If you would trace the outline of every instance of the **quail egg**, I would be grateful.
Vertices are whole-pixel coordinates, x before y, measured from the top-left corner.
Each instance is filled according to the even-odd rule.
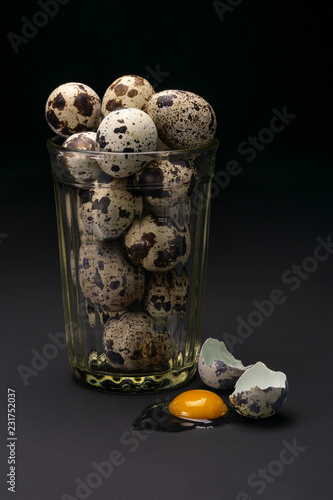
[[[268,369],[266,365],[262,362],[258,362],[243,373],[236,383],[234,391],[229,397],[230,401],[238,413],[246,417],[257,419],[270,417],[279,411],[283,406],[286,400],[288,391],[288,385],[286,375],[281,372]]]
[[[208,386],[215,389],[221,389],[225,390],[234,388],[236,382],[243,373],[252,365],[245,367],[241,361],[236,359],[227,349],[224,342],[213,338],[208,338],[202,346],[199,357],[198,366],[198,370],[201,380]]]
[[[180,276],[175,269],[165,272],[157,272],[151,273],[146,282],[146,291],[144,301],[145,309],[155,321],[167,321],[176,314],[182,316],[185,314],[187,306],[189,289],[189,282],[186,270],[187,269],[183,268]]]
[[[125,75],[115,80],[107,89],[102,100],[102,113],[104,117],[109,113],[118,109],[127,107],[136,108],[146,111],[147,104],[152,95],[155,93],[154,89],[148,80],[136,75]]]
[[[90,183],[96,179],[103,173],[96,160],[92,158],[89,154],[83,154],[71,151],[58,154],[58,166],[64,170],[61,174],[61,176],[64,180],[75,181],[78,183]],[[88,151],[95,151],[95,146],[96,132],[80,132],[70,136],[70,137],[65,140],[62,146],[69,149]]]
[[[154,329],[154,325],[152,320],[147,314],[138,312],[126,312],[117,319],[110,319],[105,325],[103,338],[105,353],[109,360],[112,367],[120,369],[125,372],[130,371],[150,371],[155,369],[162,370],[167,368],[169,360],[172,356],[172,347],[168,332],[156,333]]]
[[[78,132],[87,131],[96,131],[101,119],[101,102],[99,97],[95,91],[88,86],[82,83],[70,82],[61,85],[54,90],[52,92],[48,98],[46,104],[45,113],[47,122],[51,129],[58,135],[66,137]]]
[[[102,121],[98,127],[96,139],[96,149],[100,151],[109,153],[99,160],[100,167],[108,174],[114,177],[124,177],[129,176],[137,172],[144,167],[145,163],[140,155],[132,154],[138,152],[147,152],[156,150],[157,140],[158,136],[155,124],[148,114],[141,110],[134,108],[123,108],[108,114]],[[118,154],[112,154],[109,152],[117,152]]]
[[[193,194],[197,184],[198,178],[195,167],[190,162],[182,161],[172,161],[165,159],[163,160],[150,162],[143,170],[136,174],[137,183],[149,203],[154,206],[173,206],[183,200],[185,201],[190,198]]]
[[[136,300],[141,301],[144,293],[144,272],[139,268],[134,267],[127,259],[120,245],[116,242],[102,242],[96,241],[93,243],[83,243],[80,248],[79,253],[79,281],[82,292],[86,299],[92,304],[96,304],[101,311],[105,311],[117,312],[125,309]]]
[[[169,218],[159,217],[149,214],[141,219],[135,218],[125,237],[125,246],[129,259],[136,265],[141,265],[146,269],[150,271],[167,271],[171,269],[180,262],[184,264],[189,256],[190,250],[190,234],[187,226],[184,226],[182,231],[178,230]]]
[[[180,90],[166,90],[154,94],[148,103],[147,112],[154,121],[157,127],[159,136],[163,143],[173,149],[184,149],[207,145],[212,141],[215,135],[217,126],[216,117],[213,109],[209,103],[203,98],[191,92]]]
[[[109,178],[107,183],[100,183],[100,180],[95,181],[91,189],[81,189],[79,193],[81,203],[80,214],[84,227],[88,234],[92,234],[99,240],[104,240],[117,238],[129,227],[133,220],[136,210],[136,200],[126,188],[126,179]]]

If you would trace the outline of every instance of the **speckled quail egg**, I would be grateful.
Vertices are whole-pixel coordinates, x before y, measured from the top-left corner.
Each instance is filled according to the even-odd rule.
[[[67,137],[75,133],[85,131],[96,131],[101,119],[101,102],[99,97],[95,91],[88,86],[82,83],[70,82],[61,85],[54,90],[47,99],[45,111],[46,119],[48,124],[53,131],[60,136]]]
[[[172,356],[172,347],[168,332],[156,333],[154,329],[154,325],[152,320],[147,314],[138,312],[126,312],[118,319],[112,319],[107,322],[104,329],[104,337],[103,337],[105,352],[113,368],[118,368],[125,372],[132,371],[143,371],[162,370],[167,368],[169,360]]]
[[[93,243],[85,243],[81,245],[79,252],[79,281],[82,292],[86,299],[92,304],[96,304],[101,311],[106,310],[106,311],[117,312],[125,309],[136,300],[141,301],[144,293],[144,274],[143,270],[132,265],[127,259],[120,245],[116,242],[102,242],[96,241]]]
[[[108,114],[102,121],[98,127],[96,141],[97,144],[96,149],[103,152],[109,152],[109,154],[104,155],[99,161],[100,167],[108,174],[114,177],[124,177],[129,176],[137,172],[144,167],[145,163],[142,156],[132,153],[155,151],[158,137],[156,126],[148,114],[141,110],[134,108],[123,108]],[[110,152],[122,153],[124,154],[111,154]]]
[[[268,369],[266,365],[262,362],[258,362],[243,373],[236,383],[234,391],[229,397],[230,401],[238,413],[246,417],[257,419],[270,417],[280,410],[286,401],[288,390],[288,385],[286,375],[281,372]]]
[[[184,227],[182,231],[179,231],[169,218],[159,217],[149,214],[141,219],[135,218],[125,237],[125,246],[129,259],[136,265],[140,264],[146,269],[150,271],[167,271],[171,269],[180,262],[185,263],[190,253],[190,234],[187,226]]]
[[[155,321],[167,321],[176,314],[182,316],[185,314],[187,306],[189,289],[189,282],[186,270],[187,269],[183,268],[180,276],[175,269],[165,272],[155,272],[150,274],[146,281],[146,290],[144,299],[144,303],[146,310]]]
[[[118,109],[128,107],[140,109],[146,111],[147,104],[152,95],[155,93],[154,89],[148,80],[136,75],[126,75],[116,79],[107,89],[102,100],[102,113],[104,117],[109,113]]]
[[[192,163],[180,160],[176,161],[171,161],[167,159],[156,161],[152,161],[142,170],[136,174],[137,184],[140,189],[146,197],[147,201],[154,206],[171,206],[175,205],[181,201],[191,198],[195,190],[198,180],[197,172]]]
[[[96,160],[86,153],[77,153],[73,151],[59,153],[57,160],[61,170],[62,168],[61,178],[72,182],[75,181],[78,183],[90,183],[96,179],[103,173]],[[95,146],[96,132],[80,132],[70,136],[70,137],[65,140],[62,146],[69,149],[88,151],[95,151]]]
[[[227,349],[224,342],[213,338],[208,338],[203,344],[200,352],[198,364],[198,370],[201,380],[208,386],[215,389],[232,389],[241,375],[252,365],[245,367],[241,361],[236,359]]]
[[[213,139],[215,135],[217,126],[216,117],[213,109],[209,103],[203,98],[191,92],[180,90],[165,90],[153,95],[148,103],[147,112],[154,121],[157,127],[160,139],[168,146],[173,149],[184,149],[202,146],[209,144]]]
[[[88,189],[81,189],[79,192],[81,202],[80,215],[84,226],[88,234],[92,234],[99,240],[104,240],[117,238],[129,227],[133,220],[136,209],[136,200],[126,188],[126,179],[113,179],[109,177],[109,182],[100,184],[100,180],[95,181],[92,188]]]

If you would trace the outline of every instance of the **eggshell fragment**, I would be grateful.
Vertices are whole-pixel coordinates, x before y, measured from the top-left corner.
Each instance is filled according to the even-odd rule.
[[[288,385],[286,375],[281,372],[268,369],[266,365],[262,362],[258,362],[243,373],[236,383],[235,390],[229,397],[230,401],[238,413],[246,417],[257,419],[270,417],[279,411],[283,406],[286,400],[288,392]]]
[[[200,352],[198,364],[198,370],[201,380],[208,386],[212,388],[225,390],[233,388],[239,378],[249,367],[245,367],[241,361],[236,359],[227,349],[224,342],[213,338],[208,338],[203,345]]]
[[[155,332],[152,319],[146,313],[125,312],[120,318],[109,320],[105,325],[103,341],[104,343],[105,353],[109,360],[110,364],[113,368],[118,368],[122,371],[150,371],[155,369],[162,370],[168,366],[168,362],[172,355],[172,348],[170,338],[166,331],[159,333]]]
[[[215,113],[210,104],[203,98],[194,93],[182,90],[165,90],[153,95],[148,103],[147,112],[154,121],[157,127],[159,136],[163,143],[173,149],[184,149],[207,145],[212,141],[215,135],[217,126]]]
[[[102,100],[102,113],[104,117],[109,113],[122,108],[128,107],[140,109],[146,111],[148,101],[155,92],[154,89],[148,80],[136,75],[126,75],[116,79],[108,88],[105,93]]]
[[[60,136],[67,137],[75,133],[85,131],[96,131],[101,119],[101,102],[99,97],[95,91],[85,84],[73,82],[69,82],[61,85],[52,91],[46,102],[45,115],[48,124],[53,131]]]

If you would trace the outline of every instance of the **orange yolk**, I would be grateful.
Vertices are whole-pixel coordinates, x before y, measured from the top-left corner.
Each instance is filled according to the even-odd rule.
[[[169,410],[171,414],[177,417],[198,420],[206,420],[204,419],[212,420],[220,417],[229,410],[221,398],[213,392],[206,390],[191,390],[180,394],[169,404]]]

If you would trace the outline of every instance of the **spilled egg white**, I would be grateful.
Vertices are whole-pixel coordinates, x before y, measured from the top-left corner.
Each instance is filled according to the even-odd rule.
[[[198,369],[201,380],[208,386],[212,388],[225,390],[234,388],[235,385],[240,376],[252,365],[244,366],[242,362],[234,357],[227,349],[224,342],[213,338],[208,338],[203,345],[200,352],[198,365]]]
[[[228,398],[238,413],[246,417],[257,419],[270,417],[279,411],[283,406],[286,400],[288,392],[288,382],[285,374],[279,371],[270,370],[263,362],[257,362],[242,375],[237,382],[234,391]]]

